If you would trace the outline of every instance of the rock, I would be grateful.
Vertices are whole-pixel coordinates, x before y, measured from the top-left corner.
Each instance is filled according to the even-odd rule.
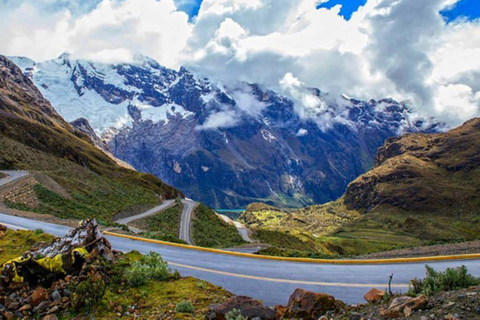
[[[16,301],[14,301],[10,303],[7,308],[10,310],[16,310],[20,307],[20,303]]]
[[[388,309],[381,311],[381,316],[388,318],[397,318],[401,317],[406,308],[408,307],[407,313],[410,312],[410,314],[415,310],[419,310],[428,304],[428,298],[423,294],[415,298],[405,297],[400,297],[393,300]]]
[[[52,299],[55,301],[59,301],[63,298],[62,297],[59,292],[60,291],[56,290],[52,293]]]
[[[18,310],[21,312],[25,311],[29,311],[33,309],[33,307],[29,304],[27,304],[23,306]]]
[[[34,306],[38,306],[38,305],[46,300],[48,300],[49,296],[47,291],[45,288],[38,286],[34,291],[32,295],[32,305]]]
[[[58,312],[60,310],[58,306],[55,306],[48,311],[49,314],[53,314]]]
[[[290,296],[285,315],[286,318],[302,318],[305,320],[316,320],[328,312],[326,311],[339,311],[344,306],[343,302],[337,300],[332,296],[322,293],[317,293],[311,292],[301,289],[296,289],[294,293]]]
[[[275,308],[276,315],[276,319],[280,319],[284,318],[287,308],[286,306],[278,305],[276,305]]]
[[[271,320],[275,319],[276,312],[272,309],[265,306],[258,301],[248,297],[242,296],[236,296],[229,299],[223,304],[215,305],[210,306],[210,310],[207,316],[207,319],[212,320],[225,320],[226,314],[234,309],[239,310],[243,317],[247,317],[249,320],[256,317],[262,320]]]
[[[39,305],[34,308],[33,307],[33,311],[34,313],[38,312],[41,312],[45,310],[49,307],[50,304],[49,301],[44,301],[39,304]]]
[[[413,310],[408,306],[407,305],[403,311],[404,314],[406,318],[410,317],[413,312]]]
[[[12,312],[6,311],[4,311],[0,314],[7,320],[13,320],[15,316],[14,315]]]
[[[454,316],[456,315],[449,314],[445,316],[444,319],[447,320],[458,320],[458,317]]]
[[[385,295],[385,291],[380,290],[375,288],[372,288],[368,293],[364,295],[364,299],[369,302],[371,303],[376,302],[382,300]]]
[[[58,317],[54,314],[49,314],[42,318],[42,320],[58,320]]]

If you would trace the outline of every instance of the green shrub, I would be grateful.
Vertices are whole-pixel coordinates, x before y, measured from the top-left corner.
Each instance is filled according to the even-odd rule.
[[[43,229],[35,229],[34,233],[37,235],[43,234],[44,233]]]
[[[171,271],[168,267],[168,263],[163,260],[160,254],[155,252],[151,252],[143,257],[140,261],[134,261],[131,265],[127,270],[125,276],[128,283],[131,287],[136,287],[144,285],[150,280],[154,280],[163,281],[174,278],[176,275],[171,273]]]
[[[105,293],[106,289],[106,284],[103,280],[99,279],[95,279],[88,278],[88,279],[77,284],[76,286],[72,284],[70,287],[71,295],[70,299],[70,303],[74,311],[78,312],[83,310],[91,312],[94,307],[100,302]]]
[[[201,204],[196,207],[194,212],[195,218],[192,222],[193,224],[193,239],[196,245],[207,247],[221,247],[225,248],[238,246],[245,243],[234,226],[228,224],[219,218],[212,209],[202,204]]]
[[[193,313],[195,312],[195,308],[194,307],[190,301],[182,301],[177,304],[175,308],[175,311],[179,313]]]
[[[225,315],[225,319],[228,320],[247,320],[247,318],[242,316],[241,311],[237,309],[234,309],[230,311]]]
[[[480,285],[480,278],[474,277],[473,275],[469,274],[467,268],[463,266],[456,268],[447,268],[444,272],[436,271],[427,265],[426,268],[426,277],[422,280],[416,278],[411,280],[409,294],[414,295],[421,293],[428,295],[431,295],[441,291],[450,291],[462,289],[477,285]]]
[[[207,286],[205,281],[198,281],[196,285],[199,288],[203,290],[204,290],[208,287]]]

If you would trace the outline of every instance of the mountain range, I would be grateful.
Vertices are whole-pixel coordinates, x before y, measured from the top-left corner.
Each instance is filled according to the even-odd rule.
[[[239,83],[226,85],[203,77],[182,67],[177,71],[163,67],[150,58],[139,56],[131,63],[107,64],[75,59],[70,54],[63,54],[57,59],[39,63],[26,58],[11,58],[33,81],[64,119],[82,128],[98,145],[139,170],[151,173],[180,190],[187,196],[216,208],[242,208],[250,203],[259,201],[283,207],[296,207],[335,200],[344,193],[348,184],[373,166],[376,151],[388,138],[411,132],[435,132],[440,125],[429,119],[418,118],[407,105],[389,99],[362,101],[343,96],[339,99],[332,99],[320,90],[305,88],[301,95],[318,105],[306,114],[299,112],[296,102],[285,95],[256,84]]]

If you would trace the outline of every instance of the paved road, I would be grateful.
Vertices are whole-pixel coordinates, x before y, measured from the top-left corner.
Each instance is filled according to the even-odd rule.
[[[236,227],[238,232],[244,241],[247,242],[253,243],[254,241],[250,238],[249,234],[249,230],[246,226],[241,223],[237,221],[232,220],[232,219],[225,215],[216,213],[224,220],[224,221],[230,224],[232,224]]]
[[[0,171],[1,172],[9,176],[2,179],[0,179],[0,186],[2,186],[12,182],[21,178],[29,174],[28,173],[27,171]]]
[[[161,205],[151,209],[141,214],[129,217],[122,219],[116,221],[117,223],[126,225],[131,222],[136,220],[145,218],[151,216],[160,212],[166,209],[174,204],[174,200],[164,200]]]
[[[262,300],[268,305],[286,304],[289,296],[295,289],[300,287],[309,290],[328,293],[348,303],[361,303],[363,295],[372,287],[385,288],[389,274],[394,273],[393,289],[397,291],[406,290],[409,279],[425,276],[424,263],[381,265],[337,265],[302,263],[267,260],[232,256],[155,244],[108,236],[113,248],[124,251],[137,250],[143,253],[154,251],[159,252],[172,267],[179,270],[185,276],[193,276],[223,287],[228,290],[238,295],[245,295]],[[6,215],[0,213],[0,223],[6,223],[9,227],[18,226],[30,229],[42,228],[46,232],[62,237],[67,231],[67,227]],[[480,261],[476,260],[428,263],[436,269],[442,270],[448,267],[455,267],[464,264],[475,276],[480,276]]]
[[[191,222],[192,214],[193,210],[197,204],[197,203],[191,200],[185,199],[183,199],[182,202],[184,206],[181,219],[180,230],[180,236],[179,234],[180,239],[185,241],[189,244],[194,244],[192,243],[190,229],[191,231]]]

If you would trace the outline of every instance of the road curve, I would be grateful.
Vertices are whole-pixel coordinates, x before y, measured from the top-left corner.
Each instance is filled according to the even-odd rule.
[[[149,210],[141,214],[121,219],[116,221],[117,223],[126,225],[127,224],[131,222],[136,220],[145,218],[153,215],[159,213],[159,212],[164,210],[173,205],[175,201],[173,200],[164,200],[161,205],[160,205]]]
[[[384,289],[388,281],[388,275],[393,273],[393,291],[407,291],[409,280],[415,277],[423,277],[425,273],[424,263],[377,265],[342,265],[320,264],[267,260],[225,255],[220,253],[204,252],[192,249],[180,248],[115,237],[107,236],[114,249],[125,251],[137,250],[143,253],[154,251],[159,252],[172,267],[179,270],[184,276],[193,276],[223,287],[228,290],[238,295],[246,295],[264,301],[266,305],[286,304],[289,296],[296,288],[303,288],[311,291],[328,293],[348,303],[357,303],[362,302],[364,294],[372,287]],[[41,228],[46,232],[58,236],[62,236],[68,231],[67,227],[8,215],[0,214],[0,223],[4,223],[11,227],[19,227],[31,229]],[[448,267],[456,267],[465,264],[473,275],[480,276],[480,260],[469,260],[467,261],[453,261],[433,262],[428,264],[439,270],[443,270]]]
[[[1,172],[9,176],[2,179],[0,179],[0,186],[2,186],[12,182],[21,178],[29,174],[28,173],[27,171],[18,171],[6,170],[2,170]]]
[[[191,239],[191,221],[193,210],[197,204],[197,203],[191,200],[183,199],[182,202],[184,206],[181,218],[179,238],[184,241],[191,245],[193,243]]]

